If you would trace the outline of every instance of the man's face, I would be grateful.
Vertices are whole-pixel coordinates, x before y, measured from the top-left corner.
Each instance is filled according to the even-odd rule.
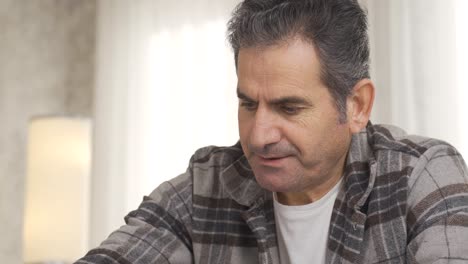
[[[313,45],[299,39],[295,39],[286,44],[272,46],[264,48],[245,48],[240,50],[238,58],[238,89],[239,103],[238,116],[240,139],[243,150],[252,168],[258,183],[267,190],[283,193],[295,193],[310,192],[332,180],[341,177],[351,137],[351,133],[347,123],[339,123],[339,116],[330,93],[320,79],[320,64]]]

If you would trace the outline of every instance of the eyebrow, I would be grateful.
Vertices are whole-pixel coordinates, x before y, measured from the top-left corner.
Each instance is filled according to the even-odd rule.
[[[237,97],[242,100],[253,102],[255,101],[243,93],[241,92],[239,88],[237,88]]]
[[[294,96],[284,96],[286,97],[282,97],[275,99],[271,100],[268,104],[275,105],[281,105],[288,104],[301,105],[311,107],[314,105],[302,97]],[[254,102],[256,101],[249,97],[245,94],[241,92],[239,88],[237,90],[237,97],[242,100],[244,100],[250,102]]]

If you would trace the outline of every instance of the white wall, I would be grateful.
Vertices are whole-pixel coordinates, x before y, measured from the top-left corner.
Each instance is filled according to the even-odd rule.
[[[28,121],[32,116],[50,114],[63,114],[90,115],[91,111],[94,68],[94,36],[95,2],[91,0],[59,1],[51,0],[31,1],[1,0],[0,5],[0,120],[1,127],[0,145],[0,263],[17,264],[22,263],[22,235],[27,131]]]

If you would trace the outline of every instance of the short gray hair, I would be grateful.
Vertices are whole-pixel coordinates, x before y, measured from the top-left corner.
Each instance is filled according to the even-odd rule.
[[[367,16],[356,0],[245,0],[236,7],[228,24],[228,39],[234,51],[236,67],[237,67],[239,50],[243,48],[262,46],[269,46],[285,42],[296,36],[301,37],[315,46],[321,65],[321,80],[328,88],[334,100],[342,122],[346,121],[346,100],[351,93],[354,86],[360,79],[369,78],[369,43],[367,31]]]

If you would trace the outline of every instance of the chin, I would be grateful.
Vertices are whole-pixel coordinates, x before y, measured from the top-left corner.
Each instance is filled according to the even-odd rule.
[[[291,182],[291,178],[287,176],[283,175],[269,174],[261,174],[263,173],[255,174],[255,172],[254,172],[257,183],[263,188],[272,192],[294,192],[301,189],[300,185],[295,182]]]

